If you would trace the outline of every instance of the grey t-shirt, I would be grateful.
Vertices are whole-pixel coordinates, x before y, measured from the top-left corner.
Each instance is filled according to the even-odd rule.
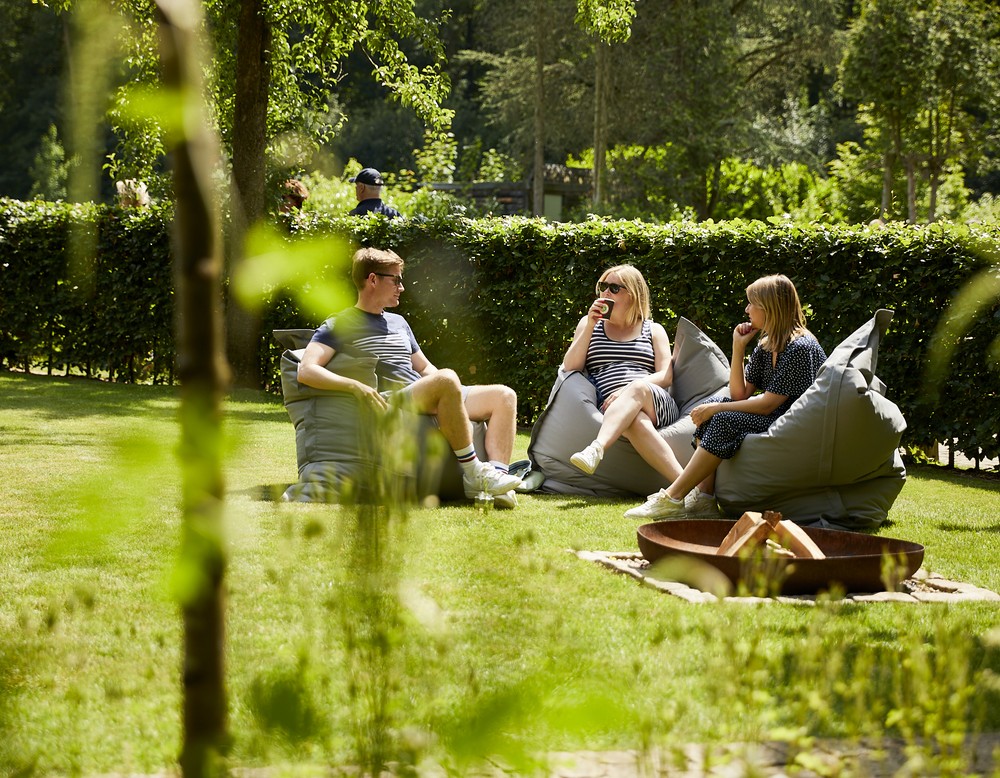
[[[317,329],[311,340],[328,346],[338,352],[343,352],[353,356],[374,356],[378,358],[376,369],[380,390],[398,390],[413,383],[421,377],[412,365],[412,355],[420,350],[410,326],[402,316],[388,312],[374,314],[352,307],[333,315]]]

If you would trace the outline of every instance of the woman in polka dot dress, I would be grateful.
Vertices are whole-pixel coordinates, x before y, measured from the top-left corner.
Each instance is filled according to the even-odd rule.
[[[772,275],[755,280],[746,290],[748,320],[734,328],[730,381],[730,398],[714,397],[692,409],[691,416],[697,427],[695,438],[699,444],[687,466],[669,487],[651,495],[644,504],[625,512],[626,517],[662,519],[687,517],[684,497],[698,485],[699,491],[697,502],[702,503],[714,495],[715,473],[721,461],[735,455],[746,435],[765,432],[813,382],[827,354],[807,328],[796,288],[785,275]],[[746,347],[758,333],[763,334],[744,367]]]

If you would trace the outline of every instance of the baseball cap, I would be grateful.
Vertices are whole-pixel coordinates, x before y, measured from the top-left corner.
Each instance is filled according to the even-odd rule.
[[[350,178],[348,182],[355,183],[355,182],[370,185],[383,186],[383,180],[379,171],[373,168],[364,168],[355,176]]]

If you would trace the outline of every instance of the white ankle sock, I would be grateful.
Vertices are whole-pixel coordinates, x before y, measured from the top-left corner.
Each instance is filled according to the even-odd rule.
[[[473,445],[460,450],[453,450],[464,473],[470,475],[474,475],[478,466],[480,461],[477,456]]]

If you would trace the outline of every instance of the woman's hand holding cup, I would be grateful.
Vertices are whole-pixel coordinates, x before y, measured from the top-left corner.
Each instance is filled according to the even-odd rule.
[[[610,319],[612,310],[615,304],[614,300],[606,298],[599,298],[595,300],[590,309],[589,314],[595,321],[599,319]]]

